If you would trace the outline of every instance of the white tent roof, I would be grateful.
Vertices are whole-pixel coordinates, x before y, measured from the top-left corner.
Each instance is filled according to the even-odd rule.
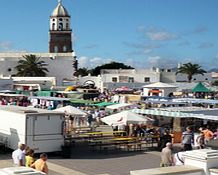
[[[106,107],[106,109],[112,109],[110,110],[122,108],[124,107],[133,106],[132,104],[124,103],[118,103],[120,104],[111,105]]]
[[[69,105],[64,107],[63,107],[53,110],[56,111],[64,112],[71,115],[82,115],[82,116],[86,115],[86,113],[79,109],[75,107]]]
[[[157,82],[152,84],[146,85],[144,85],[143,88],[176,88],[178,87],[173,85],[160,82]]]
[[[153,119],[150,119],[150,118],[139,115],[130,111],[123,111],[119,113],[118,113],[102,118],[101,117],[101,121],[102,121],[107,124],[111,126],[114,125],[112,126],[123,125],[123,124],[126,125],[128,123],[146,123],[148,121],[153,121]]]

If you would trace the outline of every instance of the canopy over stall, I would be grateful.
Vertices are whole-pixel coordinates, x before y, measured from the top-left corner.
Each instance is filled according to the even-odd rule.
[[[152,84],[146,85],[144,85],[143,88],[143,96],[159,96],[166,97],[171,96],[169,95],[176,91],[177,88],[178,87],[173,85],[160,82],[157,82]]]
[[[195,104],[214,104],[212,105],[218,104],[218,100],[207,99],[195,98],[178,98],[171,100],[174,102],[192,103]]]
[[[203,92],[208,93],[213,92],[211,90],[207,88],[200,82],[192,89],[192,92],[196,92],[194,93],[199,92]]]
[[[161,116],[179,118],[195,118],[211,120],[217,120],[218,122],[218,109],[212,109],[197,107],[171,107],[169,108],[163,108],[145,109],[133,109],[132,112],[134,112],[138,114],[144,114]]]
[[[133,123],[137,124],[141,123],[145,123],[149,121],[153,121],[153,119],[150,119],[150,118],[139,115],[130,111],[123,111],[119,113],[118,113],[102,118],[101,121],[111,126],[125,125],[129,123]]]
[[[87,115],[86,114],[86,113],[79,109],[75,107],[68,105],[69,106],[62,107],[54,110],[54,111],[58,111],[63,112],[70,115],[83,116]]]
[[[91,104],[91,106],[104,107],[116,104],[118,103],[110,102],[101,102],[96,104]]]
[[[106,109],[113,110],[118,109],[116,110],[121,109],[122,109],[133,106],[133,104],[124,103],[121,103],[112,105],[106,107]]]

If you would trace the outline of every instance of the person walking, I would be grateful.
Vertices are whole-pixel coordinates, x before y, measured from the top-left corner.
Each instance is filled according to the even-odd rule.
[[[186,131],[182,133],[182,144],[184,147],[183,146],[184,151],[192,150],[192,145],[194,142],[194,135],[192,131],[192,129],[189,125],[187,128],[186,126]]]
[[[178,166],[176,165],[184,165],[184,161],[185,161],[184,157],[184,153],[186,153],[182,150],[184,149],[182,147],[178,152],[174,154],[173,158],[174,164],[174,165]]]
[[[46,162],[48,157],[47,158],[47,154],[43,153],[39,156],[41,157],[33,163],[30,167],[42,172],[46,173],[47,175],[48,173],[48,167]]]
[[[200,149],[204,149],[205,145],[205,141],[204,134],[202,131],[199,136],[196,138],[197,148]]]
[[[161,139],[161,144],[160,145],[161,149],[159,150],[162,150],[166,145],[166,143],[170,142],[171,144],[172,140],[172,136],[170,135],[170,131],[168,130],[167,129],[164,133],[164,134]]]
[[[163,167],[173,166],[174,165],[173,162],[172,149],[172,145],[173,147],[172,143],[168,142],[166,145],[166,147],[162,149],[161,154],[161,161],[160,166]]]
[[[12,157],[14,165],[15,166],[25,166],[25,152],[24,152],[26,145],[22,143],[18,143],[18,149],[12,152]]]
[[[205,128],[205,129],[201,127],[200,129],[199,127],[199,131],[203,132],[204,136],[205,144],[206,144],[211,140],[213,139],[213,134],[214,136],[213,132],[208,128],[210,127]]]

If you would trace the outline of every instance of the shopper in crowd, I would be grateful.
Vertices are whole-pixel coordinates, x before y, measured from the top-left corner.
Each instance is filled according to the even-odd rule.
[[[172,143],[168,142],[166,145],[166,147],[162,149],[161,154],[161,161],[160,166],[162,167],[166,167],[174,165],[173,162],[172,147],[173,146]]]
[[[189,125],[187,128],[186,126],[186,131],[182,133],[182,143],[184,150],[184,151],[191,150],[192,150],[192,145],[194,142],[194,132],[193,134],[192,129]]]
[[[43,153],[39,156],[41,157],[33,163],[30,167],[42,172],[48,174],[48,167],[46,162],[47,160],[47,154]]]
[[[213,132],[208,128],[210,127],[205,128],[201,127],[198,129],[203,133],[205,142],[206,145],[212,138],[213,140]]]
[[[205,146],[205,142],[204,133],[202,132],[200,132],[200,135],[196,138],[197,148],[199,149],[203,149]]]
[[[15,166],[25,166],[25,152],[24,152],[26,145],[22,143],[18,143],[18,149],[16,149],[16,150],[12,152],[12,157],[14,165]]]
[[[32,149],[28,149],[26,152],[25,161],[26,159],[26,167],[30,167],[34,162],[35,161],[34,156],[34,150]]]
[[[185,151],[184,153],[183,149],[183,147],[179,152],[175,153],[173,157],[174,165],[184,165],[184,160],[185,162],[184,156]]]

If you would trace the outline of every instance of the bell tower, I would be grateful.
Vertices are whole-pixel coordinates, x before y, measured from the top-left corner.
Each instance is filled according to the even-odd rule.
[[[50,37],[49,42],[49,52],[52,53],[71,53],[73,52],[72,45],[72,31],[70,27],[70,15],[62,4],[62,0],[58,0],[58,4],[56,8],[53,11],[50,17],[50,28],[49,33]]]

